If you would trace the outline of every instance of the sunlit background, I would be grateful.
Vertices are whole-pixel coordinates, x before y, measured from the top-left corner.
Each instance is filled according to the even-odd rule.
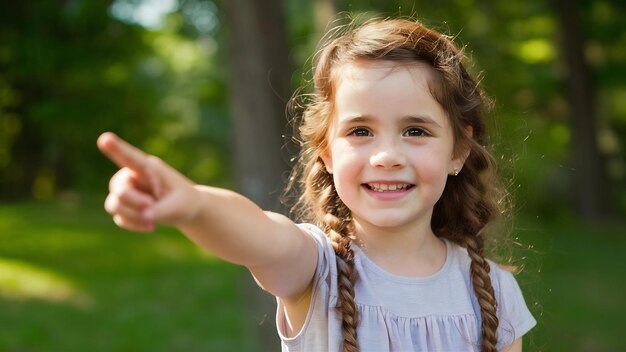
[[[150,235],[136,235],[116,228],[101,207],[114,166],[96,151],[95,140],[102,131],[114,131],[151,154],[157,155],[195,181],[239,190],[264,206],[285,209],[275,206],[293,154],[285,105],[298,86],[308,90],[312,54],[326,27],[342,23],[346,10],[360,20],[375,16],[413,16],[450,35],[466,50],[472,73],[481,74],[484,87],[494,101],[491,114],[492,147],[500,163],[502,177],[516,202],[506,227],[512,240],[513,263],[523,269],[517,276],[538,325],[524,339],[525,351],[624,351],[626,250],[626,5],[623,1],[505,0],[382,1],[315,0],[251,1],[167,0],[67,1],[2,1],[0,11],[0,351],[276,351],[272,300],[255,287],[246,271],[213,258],[172,229],[163,228]]]

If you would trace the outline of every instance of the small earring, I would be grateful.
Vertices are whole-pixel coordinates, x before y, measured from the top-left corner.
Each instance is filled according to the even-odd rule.
[[[459,175],[460,170],[454,170],[454,176],[458,176],[458,173]]]

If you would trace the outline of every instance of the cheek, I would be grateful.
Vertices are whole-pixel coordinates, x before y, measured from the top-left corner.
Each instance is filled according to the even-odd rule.
[[[352,155],[348,155],[344,154],[341,158],[335,159],[333,162],[333,174],[335,185],[338,191],[347,188],[351,185],[358,183],[360,171],[363,169],[359,165],[358,158]]]
[[[343,199],[350,196],[356,189],[356,187],[360,187],[360,176],[364,166],[362,159],[353,149],[348,148],[341,150],[334,148],[333,151],[333,155],[336,156],[332,161],[333,165],[333,178],[336,190],[341,198]]]
[[[447,175],[447,164],[439,162],[428,160],[422,164],[421,170],[421,174],[422,178],[428,179],[430,181],[435,181],[439,179],[446,179]]]
[[[436,155],[447,155],[447,150],[444,151],[430,150],[413,157],[412,163],[417,171],[422,182],[431,184],[444,185],[447,179],[450,160],[444,157],[436,157]]]
[[[331,149],[333,172],[342,174],[352,172],[360,166],[362,157],[357,151],[353,148],[343,143],[338,142],[334,143]]]

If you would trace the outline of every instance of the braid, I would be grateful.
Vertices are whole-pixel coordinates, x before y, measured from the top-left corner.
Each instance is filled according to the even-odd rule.
[[[461,69],[456,90],[452,89],[439,91],[442,101],[448,99],[457,103],[448,105],[452,116],[457,116],[459,123],[455,124],[457,145],[464,146],[469,149],[469,154],[464,164],[462,173],[455,177],[449,177],[442,196],[435,206],[431,223],[432,230],[439,236],[446,238],[466,248],[471,261],[469,270],[474,292],[480,307],[481,327],[481,352],[497,352],[496,345],[498,341],[497,330],[499,323],[497,315],[497,304],[490,276],[490,266],[484,256],[484,239],[487,232],[486,226],[490,223],[508,207],[508,194],[498,187],[499,183],[495,171],[495,160],[483,145],[485,137],[484,132],[485,127],[482,118],[483,97],[477,83],[469,76],[465,70]],[[443,81],[453,82],[452,71],[442,71]],[[460,129],[464,126],[472,126],[472,136]]]
[[[472,283],[480,308],[482,324],[482,339],[481,348],[482,352],[497,352],[496,345],[498,340],[497,329],[499,322],[498,318],[496,314],[497,304],[489,273],[491,267],[483,255],[483,244],[482,237],[479,235],[474,237],[469,236],[465,237],[465,242],[468,253],[471,259],[470,270]]]
[[[484,255],[484,246],[485,226],[498,215],[499,206],[490,193],[495,189],[486,187],[489,182],[493,185],[495,181],[491,179],[489,173],[485,173],[493,163],[492,157],[480,146],[473,144],[471,153],[466,162],[463,170],[457,177],[450,177],[441,199],[436,205],[431,225],[433,229],[439,236],[447,238],[466,248],[471,261],[469,270],[473,289],[480,307],[481,327],[481,352],[495,352],[498,340],[497,331],[499,320],[496,314],[497,310],[497,304],[490,276],[490,266]]]
[[[350,247],[351,240],[347,237],[342,237],[343,240],[336,246],[338,274],[338,282],[339,298],[340,304],[338,308],[342,315],[343,352],[359,352],[356,328],[359,322],[358,312],[356,306],[354,288],[357,276],[354,266],[354,253]]]
[[[319,211],[318,218],[322,219],[321,224],[324,231],[331,241],[337,256],[339,304],[337,308],[341,313],[342,319],[343,352],[359,352],[356,329],[359,321],[358,311],[356,307],[354,287],[357,279],[357,275],[354,265],[354,253],[351,246],[353,232],[351,215],[350,211],[337,195],[331,175],[327,172],[322,161],[318,160],[313,166],[307,178],[307,183],[316,193],[316,207]]]

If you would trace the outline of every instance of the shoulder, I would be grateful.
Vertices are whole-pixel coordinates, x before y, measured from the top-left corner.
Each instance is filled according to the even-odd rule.
[[[488,259],[490,270],[490,276],[497,304],[497,313],[499,320],[498,335],[500,340],[497,348],[502,348],[528,332],[532,327],[536,325],[536,321],[530,312],[526,303],[521,289],[510,267],[499,265]],[[472,287],[470,270],[471,260],[465,248],[455,244],[451,244],[449,254],[455,259],[463,273],[468,289],[473,291]],[[475,309],[480,310],[476,305]]]
[[[316,242],[321,243],[325,243],[328,241],[326,236],[322,230],[317,226],[313,224],[309,223],[298,223],[297,226],[316,240]]]
[[[498,301],[510,299],[511,297],[522,296],[522,291],[519,285],[516,277],[514,273],[515,271],[515,267],[499,264],[487,258],[490,268],[490,275],[496,296]]]
[[[490,259],[486,259],[489,264],[489,275],[496,295],[496,299],[499,303],[514,300],[523,302],[522,292],[515,277],[512,272],[514,268],[503,265],[499,265]],[[470,267],[471,263],[471,259],[466,249],[454,243],[449,242],[449,254],[452,258],[466,275],[467,280],[471,280]]]
[[[328,277],[329,273],[331,275],[336,272],[335,259],[335,252],[331,242],[322,229],[315,225],[310,223],[301,223],[296,225],[312,238],[316,242],[318,250],[318,257],[317,276]]]
[[[490,274],[497,304],[497,312],[499,320],[499,325],[498,329],[499,341],[498,348],[502,348],[507,345],[513,342],[525,334],[536,325],[536,321],[529,310],[520,287],[511,267],[498,265],[492,261],[489,261],[491,268]]]
[[[520,287],[515,277],[512,272],[492,263],[492,271],[491,275],[497,304],[497,310],[499,321],[500,319],[498,330],[501,345],[497,346],[500,348],[511,343],[528,332],[532,328],[536,325],[536,321],[529,310]]]
[[[489,259],[486,259],[489,264],[490,270],[490,276],[493,285],[496,292],[502,289],[506,290],[515,288],[520,289],[513,274],[514,267],[504,265],[500,265]],[[470,278],[470,271],[471,259],[466,248],[463,247],[450,241],[446,241],[449,249],[448,254],[453,258],[451,258],[463,271],[467,273],[468,279]]]

